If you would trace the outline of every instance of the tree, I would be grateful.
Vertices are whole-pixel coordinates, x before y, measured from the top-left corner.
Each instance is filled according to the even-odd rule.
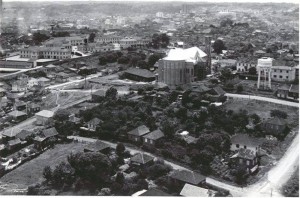
[[[246,167],[242,166],[239,166],[236,171],[235,178],[236,183],[240,185],[245,184],[247,179],[247,174]]]
[[[249,117],[253,120],[253,124],[257,125],[258,124],[259,124],[261,120],[259,116],[257,114],[253,114]]]
[[[237,93],[239,93],[243,92],[243,87],[240,83],[237,87]]]
[[[220,80],[224,82],[228,81],[226,80],[231,80],[233,77],[231,70],[228,68],[226,68],[222,70],[221,73]]]
[[[142,60],[140,60],[137,62],[137,66],[142,69],[148,69],[149,70],[150,69],[146,61]]]
[[[69,163],[63,162],[60,163],[60,164],[56,166],[52,174],[52,184],[56,187],[60,188],[64,186],[64,185],[68,185],[68,186],[72,185],[75,180],[74,177],[74,170]]]
[[[212,46],[214,50],[217,54],[221,54],[223,49],[224,51],[226,48],[224,42],[221,40],[216,40],[213,44],[213,46]]]
[[[106,91],[105,96],[105,98],[107,98],[111,100],[116,100],[117,98],[118,92],[116,88],[112,87],[111,87]]]
[[[69,118],[69,111],[67,111],[64,109],[59,109],[59,110],[55,112],[53,119],[59,122],[63,122],[68,120]]]
[[[127,56],[122,55],[119,59],[118,57],[118,63],[121,64],[128,64],[130,60]]]
[[[95,33],[91,33],[89,36],[88,41],[91,43],[93,43],[96,35]]]
[[[232,26],[233,25],[233,21],[231,19],[227,18],[226,20],[221,21],[220,26],[222,27],[226,27],[227,25]]]
[[[43,42],[50,38],[50,37],[44,34],[42,34],[39,32],[33,34],[33,38],[32,39],[35,44],[38,45]]]
[[[106,56],[103,55],[99,57],[99,64],[102,65],[106,65],[107,64],[107,60]]]
[[[84,76],[85,80],[85,89],[87,84],[87,83],[86,79],[87,75],[91,74],[90,73],[88,69],[81,69],[78,73],[79,75]]]
[[[123,143],[118,143],[116,149],[116,154],[119,156],[123,156],[124,153],[126,149]]]
[[[167,120],[166,120],[161,123],[162,129],[162,130],[164,134],[167,138],[172,138],[174,136],[175,132],[175,128],[173,124],[172,124]]]
[[[155,66],[153,65],[162,57],[158,54],[152,54],[154,55],[150,55],[148,59],[148,65],[151,67]]]
[[[110,181],[110,174],[112,170],[112,165],[108,157],[105,155],[101,153],[97,152],[81,152],[74,154],[70,154],[68,157],[68,161],[70,164],[75,170],[75,175],[87,180],[96,185],[102,187],[104,186],[104,184]]]
[[[271,116],[272,117],[276,117],[286,119],[288,116],[286,112],[280,110],[274,109],[276,110],[271,110],[270,114]]]
[[[43,171],[43,176],[47,181],[51,181],[52,177],[52,170],[50,166],[46,166]]]
[[[124,174],[122,172],[118,172],[116,177],[115,182],[116,182],[122,185],[124,184],[125,180]]]
[[[251,75],[256,75],[257,73],[256,67],[252,67],[248,69],[250,70],[247,72]]]

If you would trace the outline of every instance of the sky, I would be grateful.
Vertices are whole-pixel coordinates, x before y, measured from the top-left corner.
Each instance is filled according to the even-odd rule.
[[[284,3],[295,3],[299,4],[299,0],[126,0],[125,1],[129,1],[152,2],[150,1],[155,2],[155,1],[162,2],[168,2],[172,1],[185,2],[242,2],[265,3],[269,2],[280,3],[286,2]],[[33,1],[37,2],[62,1],[72,2],[73,1],[99,1],[97,2],[105,1],[107,2],[108,0],[2,0],[4,2],[14,2],[18,1],[20,2]],[[123,1],[125,0],[110,0],[108,1]]]

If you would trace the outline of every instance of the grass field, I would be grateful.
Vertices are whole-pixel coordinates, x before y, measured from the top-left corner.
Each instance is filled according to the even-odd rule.
[[[10,183],[19,186],[15,188],[25,188],[33,184],[38,183],[43,181],[43,175],[42,175],[44,167],[49,165],[53,168],[61,162],[67,160],[67,156],[72,152],[76,152],[83,151],[84,144],[80,143],[72,143],[68,144],[60,144],[56,145],[53,149],[49,149],[42,154],[36,158],[24,164],[0,178],[0,183]]]
[[[229,99],[225,104],[225,108],[228,110],[239,111],[239,109],[243,109],[247,110],[249,114],[251,114],[255,113],[261,117],[262,119],[266,119],[270,118],[270,111],[275,109],[283,111],[287,113],[289,118],[285,120],[287,121],[295,127],[298,123],[298,117],[299,109],[294,107],[290,107],[262,101],[257,101],[245,99]]]

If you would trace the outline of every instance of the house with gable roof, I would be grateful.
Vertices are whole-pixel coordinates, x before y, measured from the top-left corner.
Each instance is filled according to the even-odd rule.
[[[142,142],[142,136],[146,135],[146,134],[150,133],[150,129],[144,125],[142,125],[138,127],[127,133],[128,137],[129,140],[135,142],[139,143]]]

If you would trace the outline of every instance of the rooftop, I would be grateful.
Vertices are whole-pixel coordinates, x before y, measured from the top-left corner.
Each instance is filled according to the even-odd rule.
[[[164,137],[164,133],[160,130],[158,129],[149,133],[144,136],[143,137],[148,139],[155,140],[159,139],[163,137]]]
[[[194,47],[186,49],[179,48],[171,49],[169,52],[167,57],[163,58],[163,60],[168,60],[172,61],[183,60],[187,62],[191,62],[195,63],[199,61],[199,60],[203,60],[203,58],[207,56],[206,53],[201,50],[197,47]]]
[[[183,188],[180,193],[181,196],[188,197],[213,197],[217,192],[212,190],[203,188],[196,186],[188,184],[185,184]]]
[[[52,118],[54,116],[54,112],[47,110],[43,110],[39,112],[35,114],[35,115],[48,118]]]
[[[148,190],[147,191],[139,195],[142,196],[170,196],[171,198],[171,195],[160,190],[158,189],[152,188]]]
[[[188,183],[195,185],[197,185],[206,180],[206,177],[198,173],[190,171],[184,170],[176,170],[169,176],[174,179],[175,179]]]
[[[125,73],[134,74],[132,75],[140,76],[146,78],[153,78],[155,77],[153,73],[148,70],[144,69],[134,68],[130,68],[126,70]]]
[[[252,160],[256,157],[256,153],[253,150],[241,148],[242,149],[239,149],[237,153],[230,157],[231,158],[240,158]]]
[[[150,132],[149,128],[144,125],[142,125],[129,132],[127,133],[130,135],[142,136]]]
[[[13,111],[9,113],[8,114],[8,115],[16,118],[19,117],[27,115],[25,112],[16,110],[14,111]]]
[[[132,157],[131,156],[131,160],[130,158],[131,162],[135,162],[141,164],[145,164],[153,160],[154,158],[154,157],[147,155],[143,153],[141,153],[143,154],[139,153],[137,154]]]

